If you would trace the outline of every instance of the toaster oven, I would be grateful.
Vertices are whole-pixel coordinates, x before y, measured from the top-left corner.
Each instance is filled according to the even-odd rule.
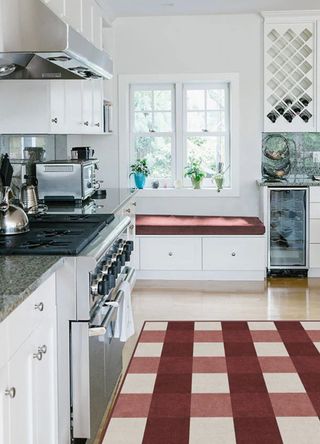
[[[36,173],[38,185],[38,193],[40,201],[82,201],[93,195],[97,188],[97,184],[95,174],[97,167],[98,159],[91,159],[89,160],[58,160],[39,163],[36,164]]]

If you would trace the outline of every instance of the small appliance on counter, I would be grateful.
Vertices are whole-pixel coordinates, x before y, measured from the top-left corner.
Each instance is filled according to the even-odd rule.
[[[40,201],[82,201],[92,196],[100,186],[96,178],[95,172],[98,167],[98,159],[91,159],[89,160],[57,160],[39,163],[36,164],[36,174],[38,182],[38,192]]]
[[[86,160],[93,159],[93,158],[95,151],[90,147],[73,147],[71,151],[71,159],[74,160]]]

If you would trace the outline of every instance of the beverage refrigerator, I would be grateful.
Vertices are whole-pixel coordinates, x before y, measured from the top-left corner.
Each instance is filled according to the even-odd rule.
[[[308,248],[308,239],[309,233],[308,224],[309,192],[307,187],[282,187],[268,187],[268,274],[294,274],[294,271],[303,274],[307,274],[309,253]]]

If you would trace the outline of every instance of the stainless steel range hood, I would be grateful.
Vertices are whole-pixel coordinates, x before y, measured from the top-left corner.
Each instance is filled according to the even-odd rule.
[[[39,0],[0,0],[0,80],[31,79],[63,79],[112,78],[113,64],[107,53],[97,48],[84,37],[63,21]]]

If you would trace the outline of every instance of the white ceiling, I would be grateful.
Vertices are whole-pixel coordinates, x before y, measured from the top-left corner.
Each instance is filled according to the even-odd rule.
[[[96,0],[105,7],[107,13],[112,15],[112,18],[134,16],[176,15],[209,14],[222,14],[253,13],[261,11],[294,10],[313,10],[320,9],[320,0],[222,0]]]

